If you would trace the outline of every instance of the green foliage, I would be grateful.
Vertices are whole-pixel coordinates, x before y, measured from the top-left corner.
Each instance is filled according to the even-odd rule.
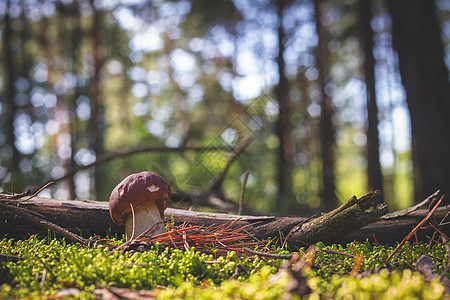
[[[326,246],[321,243],[317,243],[320,249],[330,250],[355,255],[361,255],[363,259],[360,267],[360,271],[373,270],[383,267],[384,262],[395,249],[393,246],[373,245],[367,242],[365,243],[352,243],[345,246],[334,244],[330,246]],[[411,244],[407,242],[402,249],[401,253],[398,255],[398,259],[392,258],[390,262],[395,262],[395,268],[408,268],[413,265],[423,254],[428,254],[434,258],[436,266],[436,272],[439,273],[443,271],[444,264],[447,255],[444,247],[440,246],[431,246],[428,244]],[[329,280],[336,274],[345,274],[350,272],[353,268],[355,257],[337,254],[330,255],[330,253],[318,251],[316,260],[316,264],[321,268],[317,272],[320,277]]]
[[[444,286],[436,279],[429,283],[424,280],[420,273],[412,271],[408,269],[389,272],[386,268],[377,273],[367,277],[361,278],[354,278],[348,275],[343,276],[333,275],[330,280],[325,280],[319,276],[310,277],[309,285],[312,290],[309,299],[331,298],[336,299],[441,299],[444,294]]]
[[[1,254],[19,256],[24,259],[18,262],[6,261],[0,265],[0,298],[42,297],[46,295],[53,295],[65,287],[75,287],[83,291],[75,297],[82,299],[94,298],[93,290],[104,287],[113,287],[152,290],[162,299],[280,299],[283,295],[290,279],[286,274],[275,277],[270,276],[280,271],[283,260],[262,258],[255,256],[239,256],[234,252],[229,252],[227,256],[216,257],[210,254],[206,255],[193,249],[186,251],[175,249],[163,249],[157,244],[148,252],[131,254],[122,252],[114,252],[108,256],[109,250],[100,246],[92,249],[81,248],[77,245],[67,244],[63,239],[41,240],[33,237],[27,240],[4,239],[0,241]],[[444,286],[437,280],[427,283],[420,274],[409,269],[423,254],[428,254],[436,265],[437,275],[442,272],[447,260],[447,253],[442,245],[411,244],[407,243],[398,257],[392,259],[393,271],[382,269],[384,261],[394,251],[395,247],[373,245],[366,243],[352,243],[345,246],[341,245],[326,246],[318,242],[314,263],[315,268],[307,270],[306,274],[311,292],[309,299],[331,298],[338,299],[350,299],[348,295],[353,295],[354,299],[440,299],[444,294]],[[349,275],[355,264],[355,259],[352,255],[362,255],[362,260],[359,271],[360,275],[353,277]],[[234,274],[239,263],[242,271],[236,279],[229,280]],[[287,251],[273,246],[273,252],[287,255]],[[376,270],[369,276],[362,276],[363,271]],[[299,249],[300,258],[304,256],[306,249]],[[157,289],[165,285],[168,289]],[[124,242],[116,239],[114,243]]]
[[[272,274],[272,270],[268,267],[264,265],[258,273],[252,274],[246,282],[242,282],[237,280],[232,280],[224,281],[219,287],[208,285],[207,287],[201,286],[196,286],[191,282],[183,282],[181,285],[174,289],[162,290],[158,296],[162,299],[200,299],[204,300],[227,299],[281,299],[284,293],[284,290],[289,278],[285,276],[280,280],[274,282],[270,280],[270,275]]]
[[[239,259],[235,252],[229,252],[227,256],[216,258],[212,255],[207,255],[192,249],[187,252],[176,249],[160,249],[156,244],[151,251],[133,254],[130,258],[125,252],[115,252],[108,256],[109,250],[100,246],[93,249],[87,249],[74,245],[67,245],[64,240],[53,239],[49,243],[34,237],[25,241],[21,240],[17,241],[4,239],[0,242],[1,254],[21,256],[24,260],[17,262],[6,262],[5,267],[9,272],[8,276],[2,276],[2,287],[0,297],[5,296],[21,297],[32,292],[48,293],[55,292],[66,285],[75,286],[81,289],[91,291],[97,287],[111,286],[135,289],[154,289],[157,285],[172,286],[179,286],[183,281],[188,281],[194,284],[201,284],[205,279],[212,285],[219,284],[233,275],[238,262],[245,267],[247,271],[242,273],[240,278],[247,279],[250,274],[255,273],[265,265],[273,272],[277,270],[268,266],[281,263],[275,260],[264,261],[257,258],[246,257]],[[13,289],[7,287],[12,277],[18,286]],[[44,268],[46,273],[45,279],[41,284]]]

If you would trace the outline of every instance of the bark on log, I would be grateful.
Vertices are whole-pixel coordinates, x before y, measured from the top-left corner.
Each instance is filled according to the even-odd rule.
[[[227,198],[222,195],[218,195],[217,191],[211,190],[207,190],[203,191],[192,191],[188,193],[186,192],[172,192],[172,203],[183,204],[187,204],[191,207],[208,207],[213,209],[221,213],[233,214],[233,212],[237,212],[239,209],[239,204],[232,200]],[[244,214],[255,215],[264,215],[263,213],[249,206],[243,205],[242,210]]]
[[[238,219],[233,225],[235,229],[252,223],[252,233],[257,239],[278,238],[282,240],[289,236],[287,244],[292,249],[307,244],[316,242],[320,240],[326,243],[346,243],[354,240],[374,242],[374,236],[378,243],[389,244],[401,241],[426,214],[427,210],[413,212],[405,216],[401,216],[390,219],[380,219],[374,222],[374,218],[378,219],[380,215],[385,213],[384,208],[374,215],[366,216],[374,211],[368,200],[376,196],[369,194],[359,199],[352,198],[347,203],[335,210],[321,217],[314,219],[302,226],[297,226],[308,218],[296,217],[248,216],[197,212],[168,208],[165,213],[167,218],[173,217],[175,224],[187,222],[193,225],[209,226],[215,224],[220,224]],[[0,204],[12,204],[41,214],[47,220],[82,236],[87,238],[94,235],[104,235],[108,232],[123,234],[125,228],[116,225],[111,221],[107,202],[92,201],[86,200],[60,200],[35,197],[27,201],[15,200],[6,201],[1,199]],[[31,234],[40,234],[47,235],[47,231],[21,217],[15,212],[3,205],[0,205],[0,236],[19,238],[27,237]],[[418,231],[419,240],[425,240],[434,233],[432,229]],[[435,214],[438,220],[448,211],[449,207],[442,207]],[[450,226],[444,226],[444,232],[450,236]],[[309,229],[314,228],[315,233]]]

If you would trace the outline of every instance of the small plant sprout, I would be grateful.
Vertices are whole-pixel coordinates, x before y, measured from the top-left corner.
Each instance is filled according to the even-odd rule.
[[[164,225],[164,211],[167,207],[171,199],[171,190],[169,185],[165,179],[156,173],[146,171],[132,174],[127,177],[115,187],[110,196],[109,203],[110,214],[113,222],[119,225],[125,225],[126,240],[128,241],[138,236],[149,229],[155,235],[167,232]]]

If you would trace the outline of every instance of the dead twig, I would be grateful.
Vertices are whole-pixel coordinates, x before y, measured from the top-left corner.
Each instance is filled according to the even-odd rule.
[[[255,251],[250,249],[246,247],[242,248],[248,253],[259,256],[263,257],[276,259],[291,260],[293,256],[294,255],[286,255],[270,253]]]
[[[236,279],[240,276],[242,272],[244,272],[247,268],[240,264],[237,264],[235,268],[235,272],[234,273],[229,279],[230,280]]]
[[[448,260],[446,265],[444,269],[441,274],[441,278],[446,276],[450,268],[450,247],[448,243],[448,240],[445,234],[441,233],[441,239],[443,243],[447,253],[447,258]]]
[[[449,210],[438,225],[437,223],[435,227],[434,227],[436,231],[434,232],[432,237],[431,240],[435,240],[436,232],[439,232],[437,233],[442,234],[442,230],[441,227],[446,225],[447,218],[449,217],[450,213],[450,211]]]
[[[306,219],[301,222],[290,230],[288,234],[284,240],[282,244],[282,248],[284,248],[286,245],[288,239],[291,235],[294,232],[300,228],[305,223],[316,217],[317,214],[315,214]]]
[[[16,199],[15,195],[3,197],[1,200],[5,203],[0,203],[0,205],[8,210],[13,213],[18,214],[30,221],[44,228],[52,230],[61,235],[73,241],[80,243],[84,246],[88,247],[90,241],[80,236],[65,229],[58,225],[46,220],[44,216],[33,211],[16,206],[22,202],[27,201],[33,198],[41,191],[54,182],[49,182],[28,198],[24,200]],[[24,193],[27,195],[32,194],[29,190]],[[24,196],[22,192],[21,196]]]
[[[25,260],[21,257],[12,255],[0,254],[0,262],[5,262],[9,261],[16,262],[23,260]]]
[[[390,213],[380,217],[382,219],[391,219],[407,215],[417,210],[428,203],[433,199],[437,198],[437,197],[440,192],[439,190],[434,193],[421,202],[415,205],[404,210],[397,211],[393,213]]]
[[[242,211],[242,208],[244,200],[246,186],[249,174],[251,173],[247,170],[246,172],[245,170],[242,186],[242,188],[239,201],[239,208],[237,214],[240,215],[241,215]]]
[[[228,171],[231,166],[237,159],[246,149],[251,143],[253,141],[253,137],[248,136],[250,137],[245,137],[239,145],[234,150],[231,155],[222,171],[219,173],[209,186],[208,190],[213,191],[221,191],[221,186],[226,175]]]
[[[387,264],[392,257],[396,254],[411,237],[416,233],[418,229],[422,227],[425,222],[432,216],[442,201],[444,196],[441,196],[441,197],[434,207],[433,207],[427,215],[402,241],[396,248],[392,254],[386,259],[383,265]]]
[[[0,206],[6,207],[7,209],[9,208],[11,210],[21,210],[25,212],[30,214],[35,215],[41,218],[45,218],[44,216],[36,212],[20,207],[17,206],[4,203],[0,203]]]
[[[147,152],[174,152],[197,151],[228,151],[230,147],[222,146],[210,146],[206,147],[192,146],[186,146],[184,145],[179,147],[153,146],[143,146],[130,149],[121,150],[101,155],[93,162],[89,164],[81,166],[76,167],[70,170],[65,174],[52,180],[54,182],[58,182],[71,177],[80,171],[85,170],[98,165],[103,164],[116,159],[121,158],[132,155]]]
[[[446,275],[450,269],[450,246],[448,243],[448,239],[447,235],[442,232],[442,227],[445,223],[447,219],[450,215],[450,211],[446,213],[446,214],[442,219],[438,225],[437,223],[435,227],[432,223],[432,225],[435,229],[436,230],[433,235],[432,239],[434,239],[436,232],[438,232],[445,248],[447,253],[447,263],[444,269],[441,274],[441,278],[440,276],[441,281],[444,280],[444,276],[446,279]]]
[[[355,255],[339,251],[333,250],[321,249],[317,249],[317,251],[321,251],[323,252],[335,254],[347,256],[355,258],[358,256],[356,255]]]
[[[31,190],[29,188],[27,191],[19,194],[7,195],[1,195],[0,198],[1,200],[5,199],[10,200],[20,199],[21,198],[27,196],[31,194]]]
[[[61,227],[45,219],[44,217],[26,209],[25,209],[11,205],[1,204],[0,205],[4,207],[8,210],[12,212],[20,215],[26,219],[44,228],[52,230],[61,235],[73,241],[80,243],[88,248],[89,240],[84,238]]]
[[[46,188],[50,185],[54,183],[52,180],[51,182],[49,182],[42,187],[27,199],[26,199],[22,201],[21,202],[30,200],[40,193],[40,192]]]

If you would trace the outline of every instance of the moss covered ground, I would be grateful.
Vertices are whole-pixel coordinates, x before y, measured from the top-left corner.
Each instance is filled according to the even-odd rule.
[[[439,275],[444,271],[448,259],[445,247],[441,245],[417,244],[406,243],[399,254],[384,264],[387,257],[394,251],[395,247],[356,242],[346,245],[334,245],[328,246],[318,243],[313,254],[304,247],[293,253],[275,246],[269,246],[270,252],[282,255],[298,253],[291,262],[278,258],[268,258],[255,255],[240,255],[231,251],[225,256],[201,253],[192,248],[188,251],[160,247],[157,243],[150,251],[133,253],[117,251],[110,253],[110,249],[100,246],[89,249],[67,242],[63,239],[40,239],[31,236],[28,240],[0,239],[0,299],[51,299],[60,298],[91,299],[100,298],[106,294],[126,290],[136,297],[141,291],[140,298],[177,299],[278,299],[286,298],[321,299],[440,299],[446,296],[445,287],[437,277],[427,281],[414,267],[418,259],[425,254],[431,258]],[[312,264],[297,271],[293,270],[309,255]],[[292,286],[293,282],[304,286],[308,292],[298,294]],[[114,240],[113,243],[120,244],[123,240]]]

